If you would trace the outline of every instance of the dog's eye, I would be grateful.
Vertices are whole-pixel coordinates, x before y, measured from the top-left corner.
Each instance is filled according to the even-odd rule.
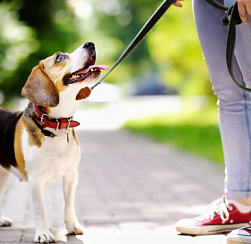
[[[57,54],[56,61],[56,62],[60,62],[64,60],[66,57],[66,55],[64,54],[59,54],[58,56]]]

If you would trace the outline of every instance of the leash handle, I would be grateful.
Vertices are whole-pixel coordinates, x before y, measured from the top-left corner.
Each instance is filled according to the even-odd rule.
[[[228,10],[228,6],[227,8],[226,6],[221,4],[216,1],[212,0],[206,0],[208,3],[217,8],[221,10],[227,11]]]
[[[238,82],[235,77],[233,67],[234,53],[236,38],[236,25],[240,24],[240,20],[239,16],[240,15],[236,16],[236,13],[238,13],[238,7],[236,2],[232,7],[232,12],[230,16],[228,31],[227,37],[226,52],[226,58],[227,66],[229,73],[231,77],[238,87],[247,92],[251,92],[251,89],[246,87]]]
[[[91,91],[92,90],[98,85],[115,69],[118,64],[122,62],[125,57],[139,44],[147,34],[153,27],[167,10],[172,4],[176,2],[176,0],[164,0],[160,6],[158,8],[148,20],[135,37],[125,50],[117,60],[110,70],[94,85],[91,87]]]
[[[218,9],[226,11],[225,15],[223,16],[222,21],[223,25],[229,26],[228,27],[226,42],[226,58],[227,68],[230,75],[232,79],[238,87],[247,92],[251,92],[251,89],[246,87],[238,82],[236,78],[235,77],[233,67],[234,58],[234,54],[236,38],[236,25],[241,24],[242,22],[239,16],[238,10],[238,6],[237,2],[230,7],[229,8],[221,4],[214,0],[206,0],[207,2]]]

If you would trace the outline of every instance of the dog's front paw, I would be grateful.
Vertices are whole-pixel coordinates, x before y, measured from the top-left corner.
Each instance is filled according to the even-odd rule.
[[[78,222],[76,223],[70,224],[66,223],[66,228],[68,232],[69,235],[83,235],[84,233],[84,229],[82,225],[81,226]]]
[[[46,231],[37,231],[35,235],[34,242],[39,243],[50,243],[55,242],[54,236],[53,235],[50,231],[50,230]]]
[[[9,219],[4,217],[0,217],[0,227],[7,227],[12,225],[12,221]]]

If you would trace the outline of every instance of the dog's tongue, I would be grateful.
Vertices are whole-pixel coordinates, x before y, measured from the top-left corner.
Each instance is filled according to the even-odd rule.
[[[87,73],[92,69],[101,70],[109,70],[110,68],[106,65],[92,65],[88,67],[89,68],[83,69],[81,70],[76,73],[76,75],[79,75]]]

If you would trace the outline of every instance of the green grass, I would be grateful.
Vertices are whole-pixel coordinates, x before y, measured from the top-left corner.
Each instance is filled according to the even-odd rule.
[[[180,149],[209,159],[222,165],[224,164],[224,161],[220,136],[218,122],[217,109],[210,109],[198,111],[188,111],[185,109],[176,113],[170,113],[159,116],[156,116],[147,118],[128,121],[124,126],[125,129],[151,137],[158,142],[174,146]]]

